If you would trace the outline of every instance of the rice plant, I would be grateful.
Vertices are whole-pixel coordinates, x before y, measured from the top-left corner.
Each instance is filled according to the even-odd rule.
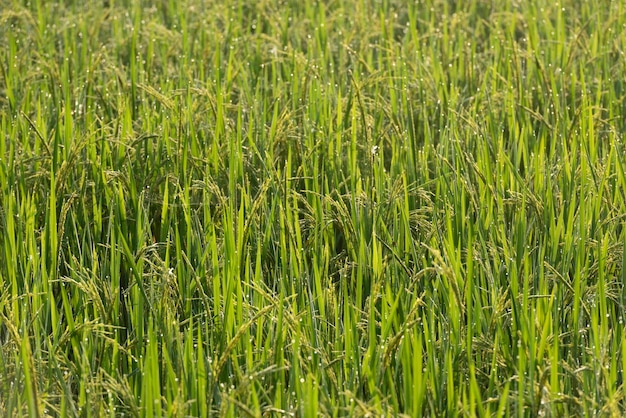
[[[626,4],[609,1],[317,0],[45,1],[0,0],[0,413],[4,416],[456,416],[535,417],[624,415],[626,236],[626,100]]]

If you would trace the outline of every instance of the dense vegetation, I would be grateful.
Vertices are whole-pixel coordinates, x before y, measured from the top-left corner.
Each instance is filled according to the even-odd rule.
[[[381,416],[621,416],[624,412],[626,237],[625,117],[626,6],[622,1],[388,0],[88,1],[0,0],[0,413],[4,416],[207,416]]]

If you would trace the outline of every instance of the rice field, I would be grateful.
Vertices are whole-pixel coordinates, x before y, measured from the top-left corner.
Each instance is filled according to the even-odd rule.
[[[88,1],[0,0],[0,416],[199,417],[429,416],[446,417],[620,417],[625,414],[626,200],[626,2],[604,0],[415,0],[116,0]]]

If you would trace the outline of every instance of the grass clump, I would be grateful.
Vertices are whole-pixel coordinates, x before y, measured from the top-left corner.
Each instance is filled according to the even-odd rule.
[[[624,259],[626,255],[624,173],[626,8],[619,2],[561,1],[557,2],[340,0],[330,1],[179,1],[27,2],[0,0],[0,167],[0,410],[4,415],[113,416],[327,416],[622,416],[624,412]]]

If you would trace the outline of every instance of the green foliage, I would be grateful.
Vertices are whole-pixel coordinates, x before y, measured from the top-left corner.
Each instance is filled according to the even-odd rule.
[[[0,0],[0,167],[0,413],[4,416],[368,416],[624,416],[626,238],[625,97],[626,8],[620,1],[397,1],[393,0],[173,1],[106,0],[97,2]]]

